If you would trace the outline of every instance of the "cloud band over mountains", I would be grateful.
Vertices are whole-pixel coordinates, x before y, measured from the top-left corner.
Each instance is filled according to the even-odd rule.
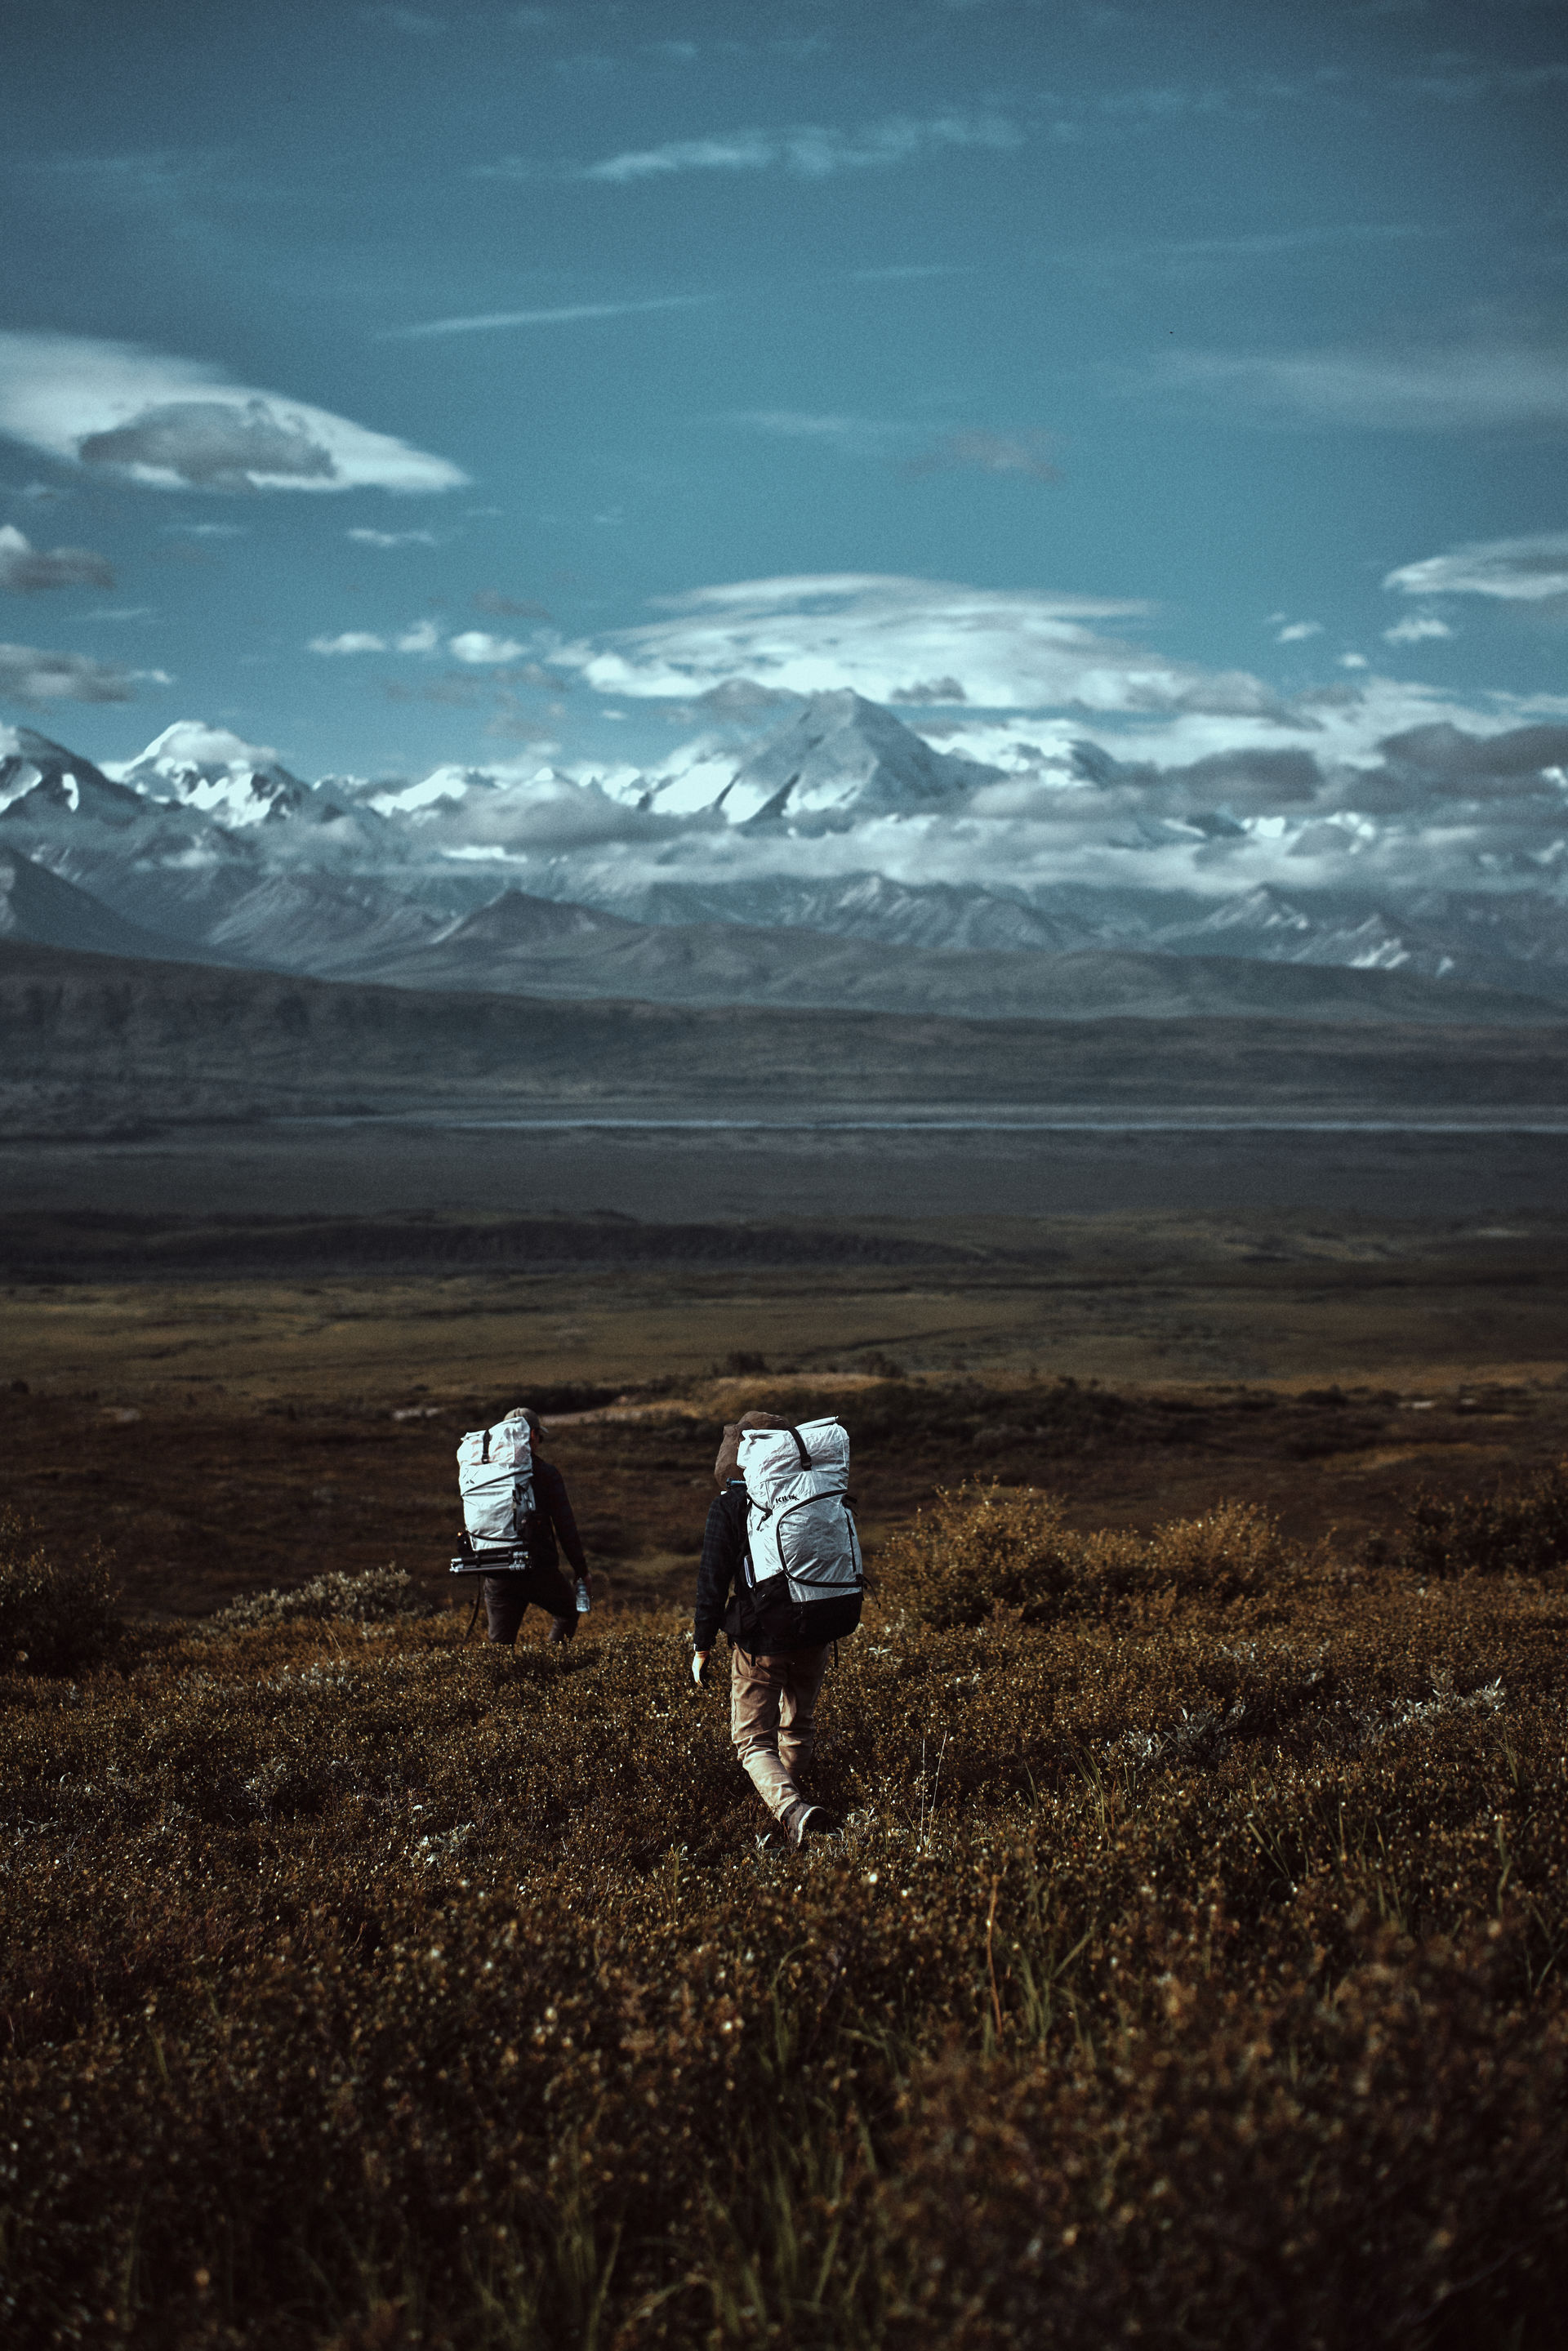
[[[607,638],[555,648],[549,658],[605,694],[685,700],[740,675],[769,687],[805,694],[851,687],[874,702],[908,702],[930,680],[943,681],[943,698],[992,709],[1037,709],[1049,705],[1111,713],[1187,711],[1263,717],[1285,726],[1298,725],[1266,682],[1246,673],[1207,673],[1093,630],[1087,622],[1147,615],[1145,602],[1010,590],[986,590],[954,583],[880,575],[828,575],[731,583],[663,601],[670,617]]]

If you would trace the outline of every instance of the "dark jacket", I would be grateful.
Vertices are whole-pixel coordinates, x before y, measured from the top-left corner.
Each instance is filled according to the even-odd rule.
[[[732,1589],[741,1585],[746,1552],[747,1491],[743,1479],[730,1480],[710,1504],[698,1573],[694,1626],[695,1646],[705,1651],[710,1648],[725,1618]]]
[[[530,1549],[535,1563],[553,1568],[559,1567],[558,1537],[560,1549],[579,1578],[587,1575],[586,1559],[563,1478],[558,1468],[536,1455],[532,1458],[535,1506]]]
[[[783,1656],[847,1636],[860,1621],[861,1593],[804,1605],[789,1599],[782,1575],[758,1584],[753,1583],[747,1532],[747,1489],[743,1479],[733,1479],[711,1503],[706,1525],[694,1619],[694,1646],[701,1651],[710,1649],[721,1625],[732,1644],[751,1655]]]

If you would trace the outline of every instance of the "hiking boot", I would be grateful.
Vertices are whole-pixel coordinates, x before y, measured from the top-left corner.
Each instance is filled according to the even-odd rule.
[[[789,1832],[792,1843],[798,1851],[805,1847],[809,1840],[835,1834],[841,1832],[843,1824],[839,1816],[821,1805],[811,1804],[805,1807],[790,1823]]]

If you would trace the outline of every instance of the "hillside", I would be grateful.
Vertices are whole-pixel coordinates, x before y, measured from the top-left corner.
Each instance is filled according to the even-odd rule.
[[[720,1116],[747,1111],[854,1114],[869,1107],[1156,1110],[1167,1105],[1394,1115],[1415,1109],[1554,1110],[1568,1099],[1568,1027],[1502,1029],[1244,1019],[962,1020],[853,1010],[682,1008],[611,999],[583,1002],[423,991],[85,955],[0,941],[0,1107],[13,1134],[89,1132],[152,1123],[319,1115],[591,1113],[596,1105],[667,1113],[686,1103]]]
[[[425,946],[399,937],[388,948],[356,954],[347,969],[402,987],[502,991],[549,997],[637,997],[665,1004],[814,1006],[967,1019],[1090,1019],[1110,1016],[1555,1025],[1565,1018],[1563,1007],[1521,993],[1437,981],[1415,973],[1250,960],[1218,951],[1205,955],[1107,949],[1056,953],[1037,949],[956,953],[819,931],[722,921],[644,925],[608,912],[507,891]]]

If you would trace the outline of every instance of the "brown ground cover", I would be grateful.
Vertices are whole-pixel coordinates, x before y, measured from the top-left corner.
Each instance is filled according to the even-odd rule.
[[[16,2342],[346,2350],[574,2346],[1542,2346],[1559,2340],[1565,2252],[1563,1629],[1568,1617],[1568,1486],[1560,1477],[1499,1512],[1429,1514],[1375,1565],[1290,1541],[1245,1505],[1141,1535],[1075,1531],[1034,1495],[969,1491],[884,1544],[874,1600],[830,1678],[816,1791],[850,1817],[844,1836],[800,1857],[757,1840],[762,1816],[727,1755],[721,1701],[693,1695],[673,1614],[593,1618],[565,1656],[486,1654],[371,1576],[313,1619],[255,1608],[202,1628],[131,1635],[106,1660],[40,1676],[19,1654],[25,1548],[12,1536],[0,1582],[6,1948],[0,2092],[0,2313]]]
[[[806,2351],[1032,2346],[1547,2351],[1568,2286],[1563,2001],[1568,1499],[1560,1270],[1542,1243],[1158,1234],[1051,1236],[1050,1251],[929,1230],[967,1262],[580,1268],[565,1278],[420,1271],[106,1277],[78,1261],[12,1283],[0,1395],[0,1500],[37,1523],[0,1533],[0,2327],[16,2343],[275,2351],[614,2351],[789,2342]],[[764,1820],[728,1752],[722,1699],[692,1693],[682,1640],[719,1423],[750,1401],[844,1414],[873,1575],[866,1621],[829,1676],[816,1792],[849,1814],[846,1835],[801,1857],[758,1841]],[[457,1435],[525,1395],[546,1409],[595,1563],[596,1607],[565,1656],[465,1646],[444,1587]],[[116,1553],[124,1630],[108,1619],[99,1540]],[[1271,1376],[1243,1368],[1270,1321]]]

